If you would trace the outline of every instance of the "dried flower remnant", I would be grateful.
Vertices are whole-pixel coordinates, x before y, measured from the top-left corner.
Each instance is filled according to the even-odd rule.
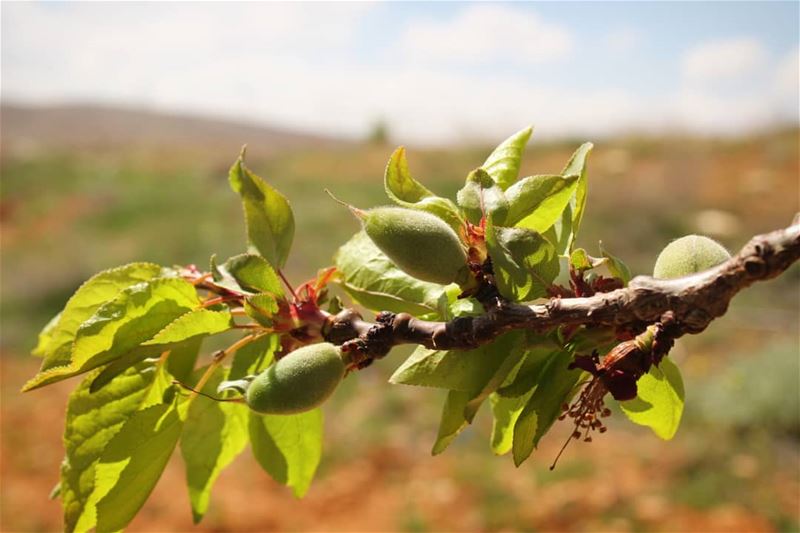
[[[557,462],[571,440],[581,438],[585,442],[592,442],[591,432],[596,430],[603,434],[607,429],[601,419],[610,416],[611,412],[605,405],[604,398],[609,392],[616,401],[624,401],[634,399],[637,395],[637,382],[650,368],[654,364],[658,364],[672,343],[668,335],[672,317],[668,315],[659,323],[649,327],[634,339],[622,342],[613,348],[601,361],[596,351],[589,356],[577,355],[568,368],[573,369],[580,368],[593,376],[582,390],[577,400],[570,405],[565,403],[559,421],[568,418],[574,419],[574,430],[559,452],[550,469],[554,469]]]

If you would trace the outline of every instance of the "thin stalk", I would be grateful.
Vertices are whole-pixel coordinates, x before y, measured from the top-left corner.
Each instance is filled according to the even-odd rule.
[[[195,389],[189,399],[196,397],[198,391],[202,390],[217,368],[225,358],[269,332],[260,332],[258,333],[252,333],[240,339],[225,349],[216,352],[211,363],[194,388]]]

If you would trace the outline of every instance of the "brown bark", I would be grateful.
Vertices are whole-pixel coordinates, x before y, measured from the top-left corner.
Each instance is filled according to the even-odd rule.
[[[701,332],[716,318],[724,315],[732,298],[741,290],[756,282],[778,276],[800,257],[800,222],[786,228],[755,237],[729,260],[709,270],[679,279],[661,280],[646,276],[637,276],[624,288],[583,298],[552,298],[546,303],[527,305],[514,304],[496,300],[482,316],[457,318],[448,322],[434,322],[421,320],[404,313],[397,314],[381,313],[376,323],[366,322],[354,310],[347,310],[330,318],[324,333],[326,340],[361,353],[365,362],[388,353],[392,346],[403,344],[418,344],[433,349],[471,349],[489,342],[502,333],[514,329],[545,331],[561,325],[582,325],[598,327],[612,327],[619,331],[640,332],[648,325],[659,321],[665,313],[670,312],[675,325],[673,337]]]

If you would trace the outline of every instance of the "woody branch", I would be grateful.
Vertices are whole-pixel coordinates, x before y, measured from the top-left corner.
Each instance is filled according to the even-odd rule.
[[[375,323],[365,321],[355,310],[347,309],[329,319],[323,331],[326,340],[361,354],[365,363],[385,355],[394,345],[417,344],[433,349],[473,349],[492,340],[502,333],[517,329],[545,331],[564,325],[583,325],[593,327],[611,327],[619,331],[639,332],[669,312],[675,324],[674,337],[702,332],[714,318],[724,315],[732,298],[740,291],[755,282],[776,277],[782,273],[800,257],[800,221],[791,226],[752,238],[738,253],[725,262],[709,270],[682,278],[665,280],[644,276],[635,277],[625,288],[581,298],[552,298],[546,303],[527,305],[509,303],[499,298],[484,303],[487,313],[476,317],[464,317],[445,322],[434,322],[417,319],[406,313],[380,313]]]

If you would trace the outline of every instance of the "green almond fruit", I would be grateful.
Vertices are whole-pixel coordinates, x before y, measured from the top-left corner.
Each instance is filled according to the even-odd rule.
[[[432,214],[422,211],[398,207],[380,207],[355,213],[362,219],[364,230],[376,246],[394,262],[396,266],[408,274],[420,280],[446,285],[454,282],[464,285],[470,278],[465,249],[455,231],[444,221]]]
[[[333,393],[345,374],[345,365],[339,348],[329,343],[319,343],[297,349],[276,362],[252,380],[247,388],[245,396],[247,405],[255,411],[267,414],[292,414],[310,410],[320,405]]]
[[[670,243],[662,250],[657,259],[654,268],[653,277],[663,279],[670,279],[682,277],[709,269],[729,259],[731,255],[722,245],[710,238],[698,235],[689,235],[680,238]]]

